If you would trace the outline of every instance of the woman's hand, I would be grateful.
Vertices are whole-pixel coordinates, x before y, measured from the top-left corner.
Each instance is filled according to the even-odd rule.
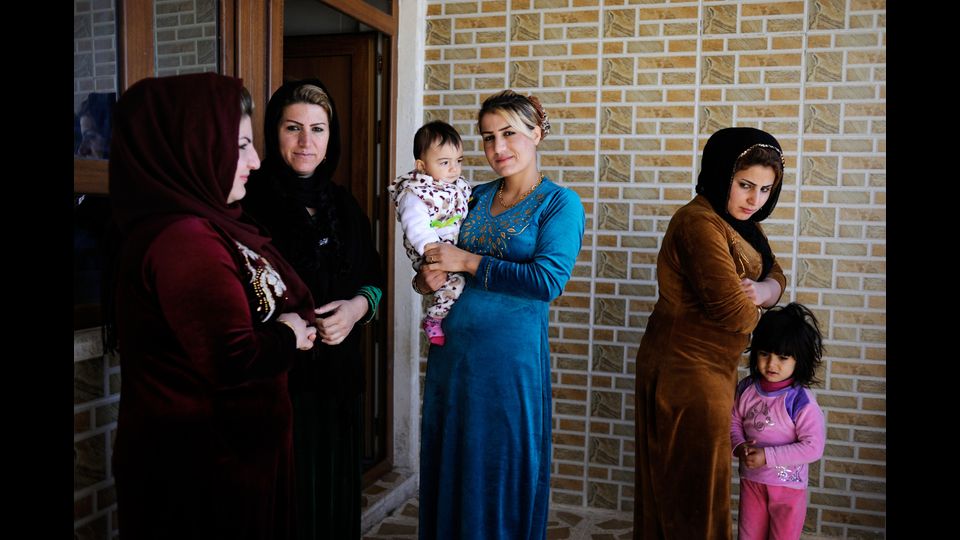
[[[448,272],[466,272],[474,276],[482,257],[447,243],[439,242],[435,242],[426,245],[424,252],[425,265],[421,266],[421,271],[425,270],[442,270]]]
[[[298,314],[288,312],[278,316],[277,321],[286,325],[292,329],[296,336],[297,344],[297,348],[304,351],[309,350],[313,347],[317,332],[316,328],[312,326],[308,326],[305,320],[301,318]]]
[[[768,278],[761,282],[758,282],[745,278],[741,280],[741,288],[754,305],[766,307],[772,306],[780,296],[780,286],[778,282],[772,278]]]
[[[359,295],[347,300],[340,300],[334,301],[317,308],[314,312],[319,316],[316,320],[317,332],[323,343],[330,345],[340,344],[352,330],[355,325],[366,313],[369,307],[366,297]]]

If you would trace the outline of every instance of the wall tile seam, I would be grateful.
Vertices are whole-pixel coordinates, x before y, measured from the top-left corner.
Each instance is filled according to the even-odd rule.
[[[831,406],[826,406],[820,405],[821,410],[825,413],[833,412],[847,414],[854,413],[860,416],[881,417],[886,417],[886,411],[871,409],[865,409],[859,404],[851,407]],[[838,442],[851,442],[849,443],[856,446],[865,445],[877,445],[880,443],[864,443],[836,440]],[[831,423],[831,426],[852,426],[863,427],[855,424]],[[885,432],[885,428],[878,428],[880,432]],[[878,445],[884,447],[886,445]]]
[[[77,346],[75,341],[75,349],[74,364],[86,361],[93,360],[102,359],[106,360],[103,354],[100,354],[95,351],[86,356],[77,356],[77,354],[82,355],[88,351],[77,351]]]
[[[106,397],[80,403],[74,405],[74,413],[75,415],[80,413],[94,410],[99,407],[113,403],[118,403],[121,395],[117,393]]]
[[[463,59],[458,58],[432,62],[433,64],[446,65],[473,65],[481,63],[506,63],[505,58],[485,58]],[[530,62],[533,61],[560,61],[569,60],[572,56],[548,55],[543,56],[530,56],[518,57],[517,62],[524,61]],[[594,73],[596,72],[585,68],[584,70],[564,70],[546,71],[549,73]],[[463,90],[447,90],[446,93],[462,93]],[[588,54],[583,57],[577,56],[572,57],[579,60],[588,58]],[[590,89],[594,89],[594,86],[584,86],[584,88]],[[442,89],[433,93],[444,92]],[[564,90],[572,88],[564,86]]]
[[[885,511],[870,510],[858,509],[853,507],[845,508],[811,503],[808,507],[817,508],[823,510],[827,510],[844,511],[842,512],[858,515],[870,515],[882,517],[887,516]],[[826,519],[822,519],[822,522],[827,523],[843,523],[841,522],[834,522]],[[855,524],[851,524],[849,525],[856,526]]]
[[[855,503],[862,499],[868,501],[885,501],[886,499],[885,494],[878,494],[866,492],[858,491],[851,494]],[[841,490],[840,494],[847,493]]]
[[[74,444],[90,439],[94,437],[104,435],[116,430],[116,422],[112,422],[98,427],[90,428],[92,429],[79,433],[75,433],[73,440]],[[104,455],[112,454],[112,450],[105,449]],[[107,444],[108,448],[111,444]]]
[[[827,47],[807,47],[800,50],[806,54],[823,53],[841,53],[843,57],[842,67],[866,66],[873,67],[886,67],[886,62],[849,63],[847,57],[847,53],[885,53],[887,47],[876,45],[853,45],[843,46],[834,45]],[[786,51],[789,49],[777,49],[777,51],[783,50]]]
[[[870,460],[862,458],[856,458],[857,462],[866,464],[871,465],[878,465],[885,466],[888,462],[885,460]],[[857,492],[860,493],[867,493],[865,492]],[[879,478],[878,476],[873,478]]]
[[[96,510],[94,511],[98,513],[103,512],[109,512],[116,509],[117,505],[116,498],[108,504],[102,507],[96,502],[99,498],[95,497],[94,498]]]
[[[116,508],[115,502],[114,505],[95,512],[79,519],[74,520],[74,530],[87,525],[100,518],[106,516],[109,521],[111,512]]]
[[[879,493],[846,489],[836,488],[821,486],[814,486],[818,493],[833,495],[843,495],[852,494],[859,497],[863,497],[868,495],[872,495],[872,497],[865,497],[871,499],[875,499],[880,498],[885,499],[885,493]],[[825,476],[832,478],[842,478],[830,473]],[[820,475],[823,476],[822,470]]]
[[[875,400],[874,396],[881,395],[886,396],[886,392],[882,394],[878,393],[871,393],[865,396],[864,392],[858,391],[835,390],[829,389],[814,388],[810,390],[817,396],[838,397],[853,397],[851,398],[868,397]],[[866,380],[866,377],[851,377],[860,380]],[[885,380],[885,377],[874,377],[874,379]]]
[[[811,242],[816,238],[820,238],[823,243],[821,247],[832,245],[886,245],[886,238],[872,238],[865,235],[858,237],[841,237],[825,239],[821,237],[800,237],[804,242]],[[877,209],[878,206],[872,203],[819,203],[815,206],[801,206],[801,209],[815,208],[820,209],[841,209],[853,207],[857,209],[870,210]],[[872,261],[886,261],[887,256],[862,256],[838,254],[829,254],[830,259],[836,256],[836,260]],[[856,220],[845,220],[838,218],[837,223],[841,225],[853,225],[876,224],[876,221]],[[780,236],[768,236],[775,240],[781,240],[787,238]],[[832,206],[841,204],[844,206]],[[812,257],[801,257],[805,259]],[[885,208],[884,205],[878,208]]]
[[[856,398],[861,397],[873,399],[876,399],[876,396],[886,396],[886,393],[871,393],[848,391],[826,390],[814,389],[814,395],[825,395],[837,397],[851,397]],[[885,432],[887,428],[871,428],[867,431]],[[852,378],[840,377],[846,379],[854,379],[868,381],[868,377],[850,377]],[[885,381],[886,377],[873,377],[873,380],[880,381]],[[870,428],[867,426],[858,426],[858,429]],[[832,375],[833,377],[837,377],[837,375]],[[866,443],[869,444],[877,444],[875,443]]]
[[[599,438],[615,440],[621,442],[630,442],[635,440],[632,435],[619,435],[608,433],[588,433],[587,435],[588,439]],[[609,466],[621,468],[623,470],[630,470],[629,467],[619,464],[618,465],[608,464]],[[604,421],[608,421],[611,419],[601,419]],[[627,425],[622,423],[621,423],[618,425]]]
[[[104,489],[115,485],[114,479],[112,477],[107,479],[74,491],[74,503],[87,496],[93,495],[95,500],[98,492]]]

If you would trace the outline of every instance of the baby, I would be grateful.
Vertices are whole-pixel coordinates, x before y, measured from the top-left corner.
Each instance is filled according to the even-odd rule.
[[[461,136],[453,127],[443,121],[432,121],[419,128],[414,137],[415,170],[397,178],[388,188],[397,208],[397,216],[404,234],[404,245],[415,270],[419,270],[424,261],[423,252],[427,244],[441,241],[456,244],[460,226],[467,215],[472,186],[460,175],[463,156]],[[435,292],[422,326],[431,344],[442,346],[445,340],[441,322],[461,293],[465,282],[463,274],[449,273],[446,282]]]

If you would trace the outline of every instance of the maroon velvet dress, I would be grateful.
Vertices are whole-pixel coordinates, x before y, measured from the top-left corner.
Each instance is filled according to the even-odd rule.
[[[124,281],[118,295],[117,316],[122,368],[121,406],[114,459],[123,537],[287,538],[289,532],[292,479],[291,406],[287,391],[287,371],[292,363],[296,349],[294,333],[281,324],[261,322],[252,314],[264,309],[240,248],[202,218],[186,217],[164,227],[147,246],[144,253],[127,252],[123,267],[136,269],[135,278]]]
[[[305,285],[257,227],[243,220],[240,206],[226,203],[238,170],[239,140],[241,80],[209,73],[143,80],[130,87],[117,103],[109,169],[111,203],[122,239],[113,316],[121,369],[120,409],[113,458],[121,536],[125,538],[283,539],[291,536],[293,505],[292,415],[286,375],[297,354],[295,333],[275,320],[282,313],[295,312],[309,322],[313,317],[313,302]]]

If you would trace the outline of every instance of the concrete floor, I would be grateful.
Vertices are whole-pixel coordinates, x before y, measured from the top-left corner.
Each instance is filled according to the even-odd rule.
[[[632,540],[632,516],[628,514],[576,507],[554,506],[549,511],[547,539],[595,540]],[[418,513],[418,502],[416,498],[410,498],[399,508],[363,535],[363,540],[376,540],[387,539],[396,540],[417,539]]]
[[[362,540],[417,540],[419,511],[416,476],[400,471],[386,474],[374,484],[364,490],[362,498]],[[549,509],[547,539],[594,540],[632,540],[632,513],[572,506],[554,505]],[[804,532],[800,540],[825,540],[833,537]]]

